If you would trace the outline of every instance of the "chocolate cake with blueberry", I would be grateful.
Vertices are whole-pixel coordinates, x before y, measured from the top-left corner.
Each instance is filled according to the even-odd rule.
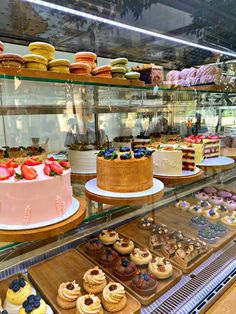
[[[124,281],[130,280],[136,273],[137,272],[137,268],[134,262],[130,261],[128,258],[124,257],[123,257],[119,259],[115,265],[113,271],[117,278]]]

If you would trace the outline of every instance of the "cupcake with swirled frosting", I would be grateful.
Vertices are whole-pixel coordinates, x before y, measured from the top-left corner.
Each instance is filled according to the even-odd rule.
[[[106,278],[106,277],[103,271],[96,266],[96,267],[93,268],[88,270],[84,275],[83,278],[83,286],[86,292],[96,294],[102,292],[107,283]]]
[[[77,298],[79,297],[81,292],[80,291],[81,289],[79,285],[74,280],[73,282],[69,282],[63,283],[59,286],[57,298],[57,302],[59,306],[63,309],[70,309],[75,307]]]
[[[119,283],[114,282],[110,282],[104,289],[103,291],[102,302],[103,307],[109,312],[113,313],[114,312],[122,311],[125,307],[127,303],[127,300],[125,290],[123,286]]]
[[[84,295],[78,298],[76,302],[76,314],[103,314],[103,308],[102,310],[101,300],[96,296],[92,294],[86,294],[88,295]]]

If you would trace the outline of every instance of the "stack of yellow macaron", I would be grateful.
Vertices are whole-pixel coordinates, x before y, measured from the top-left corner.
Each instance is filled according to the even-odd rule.
[[[51,61],[48,64],[48,70],[51,72],[69,73],[70,73],[70,61],[66,59],[56,59]]]
[[[92,70],[96,68],[96,63],[97,55],[95,53],[89,52],[77,52],[75,55],[75,61],[78,62],[82,62],[87,64],[91,67],[91,71]]]
[[[32,54],[43,56],[45,58],[49,61],[54,60],[55,47],[47,43],[41,42],[33,42],[29,44],[29,49]]]
[[[0,64],[1,66],[10,67],[22,68],[24,64],[24,60],[23,59],[20,55],[12,53],[1,53],[0,56]]]
[[[25,67],[29,69],[39,70],[43,71],[47,71],[47,66],[48,60],[44,57],[40,55],[30,54],[23,56],[24,61],[25,63]]]
[[[118,78],[125,79],[125,74],[128,70],[127,63],[128,63],[128,59],[124,58],[118,58],[111,61],[110,64],[112,68],[111,73],[113,78]]]

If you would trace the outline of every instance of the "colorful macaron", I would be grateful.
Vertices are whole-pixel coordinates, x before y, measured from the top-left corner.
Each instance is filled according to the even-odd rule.
[[[97,55],[95,53],[89,52],[77,52],[75,55],[75,61],[78,62],[83,62],[88,64],[89,66],[90,64],[91,70],[92,70],[96,68],[96,63]]]
[[[126,73],[128,70],[127,66],[128,60],[129,59],[123,58],[117,58],[113,60],[110,63],[110,65],[113,67],[111,68],[116,67],[124,68]]]
[[[140,76],[140,73],[138,72],[128,72],[125,74],[125,78],[128,80],[139,80]]]
[[[4,49],[4,46],[3,42],[0,41],[0,53],[3,53]]]
[[[70,61],[66,59],[54,59],[48,63],[48,70],[51,72],[70,73]]]
[[[32,54],[43,56],[45,58],[49,61],[53,60],[54,59],[55,47],[47,43],[41,42],[33,42],[29,44],[29,50],[30,50]]]
[[[126,71],[123,67],[112,67],[111,74],[112,72],[112,77],[115,78],[125,79],[125,75]]]
[[[91,71],[91,66],[87,63],[81,62],[77,62],[70,65],[70,72],[74,74],[83,75],[90,75]]]
[[[95,69],[92,70],[92,75],[98,77],[112,78],[111,73],[111,66],[109,65],[103,65],[105,66],[100,66],[95,68]]]
[[[40,55],[30,54],[23,56],[24,61],[25,63],[25,67],[28,69],[38,70],[43,71],[47,71],[47,66],[48,60],[44,57]]]
[[[12,53],[1,53],[0,56],[0,65],[2,66],[11,67],[22,68],[24,64],[24,60],[23,59],[20,55]]]

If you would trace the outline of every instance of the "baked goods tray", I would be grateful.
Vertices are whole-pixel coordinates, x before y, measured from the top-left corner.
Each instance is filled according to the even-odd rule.
[[[199,229],[195,228],[191,225],[190,220],[195,215],[189,212],[184,212],[180,209],[176,208],[174,204],[168,207],[162,208],[155,213],[156,222],[159,222],[167,225],[175,229],[180,229],[180,225],[182,231],[187,233],[196,237]],[[221,237],[217,237],[215,242],[208,244],[213,250],[215,252],[222,248],[228,242],[233,239],[236,234],[236,228],[231,227],[227,226],[228,230],[226,234]],[[194,198],[190,197],[184,199],[192,205],[197,204],[198,200]],[[211,221],[208,219],[209,222],[214,222],[216,221]]]
[[[131,285],[132,280],[130,280],[124,281],[117,278],[113,272],[113,268],[103,267],[99,262],[99,258],[97,255],[94,257],[87,254],[85,248],[86,243],[81,243],[83,244],[79,245],[77,249],[89,259],[99,266],[102,269],[112,278],[117,281],[121,283],[134,297],[140,301],[142,305],[148,305],[152,303],[158,298],[172,287],[180,280],[182,276],[182,272],[178,269],[174,267],[173,268],[173,273],[171,277],[167,279],[157,280],[157,288],[156,293],[153,294],[149,296],[143,296],[138,293],[134,291]],[[140,245],[134,242],[135,247],[141,247]],[[106,248],[111,248],[114,246],[110,245],[106,245]],[[142,268],[139,270],[147,270],[147,268]],[[154,253],[153,256],[157,256],[159,255]],[[122,256],[118,253],[119,257],[121,257]]]
[[[132,239],[141,245],[146,247],[153,253],[157,254],[161,256],[164,256],[161,251],[162,250],[154,250],[150,247],[149,240],[151,234],[149,230],[144,230],[137,227],[137,220],[135,220],[123,226],[118,228],[117,231],[124,236],[128,237]],[[173,265],[182,270],[182,272],[187,274],[189,273],[198,266],[209,257],[212,253],[212,248],[208,247],[207,253],[201,254],[194,259],[193,262],[186,266],[181,265],[172,258],[168,258]],[[159,220],[159,218],[158,217],[158,222],[167,224],[168,225],[167,223]],[[186,234],[186,236],[192,237],[190,235]]]
[[[57,296],[58,288],[62,282],[72,281],[75,280],[80,285],[81,289],[82,295],[87,294],[83,289],[82,280],[83,282],[83,276],[86,271],[95,266],[95,265],[76,250],[72,249],[64,253],[33,266],[28,269],[28,275],[30,279],[34,285],[44,298],[51,306],[56,313],[63,314],[75,314],[75,308],[68,310],[64,310],[59,307],[56,300]],[[115,313],[120,314],[125,314],[129,313],[136,314],[140,314],[141,306],[138,300],[137,300],[126,291],[127,301],[126,307],[121,311]],[[107,275],[107,281],[109,282],[113,280]],[[110,312],[103,310],[103,314],[110,314]],[[98,294],[99,298],[101,299],[101,294]]]

